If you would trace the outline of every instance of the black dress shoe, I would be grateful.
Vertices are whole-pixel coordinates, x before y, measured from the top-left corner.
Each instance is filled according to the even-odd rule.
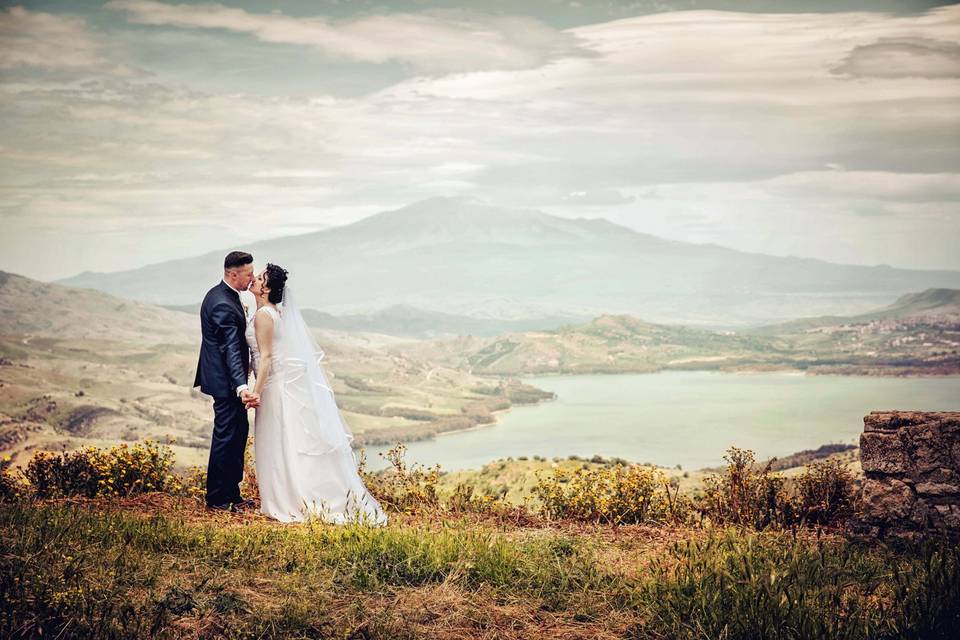
[[[244,511],[252,509],[256,506],[253,500],[247,499],[242,499],[242,500],[233,504],[236,511]]]
[[[208,504],[207,507],[208,509],[224,511],[229,512],[236,512],[235,504],[229,503],[224,503],[222,504]]]

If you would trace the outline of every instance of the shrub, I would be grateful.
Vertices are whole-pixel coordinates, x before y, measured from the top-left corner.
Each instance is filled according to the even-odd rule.
[[[729,463],[723,474],[709,476],[704,479],[705,493],[698,506],[700,513],[715,523],[743,525],[761,529],[771,526],[793,526],[806,524],[835,525],[852,516],[857,498],[856,484],[852,473],[838,460],[825,460],[812,463],[792,482],[770,471],[775,459],[770,460],[763,468],[758,470],[751,451],[731,447],[725,458]]]
[[[809,464],[796,481],[796,499],[795,510],[801,521],[812,524],[832,525],[847,519],[854,512],[857,490],[853,475],[839,460],[824,460]]]
[[[440,503],[437,492],[437,486],[440,475],[440,465],[426,469],[416,464],[409,468],[404,460],[406,445],[398,444],[387,452],[386,457],[393,467],[380,473],[370,473],[365,470],[365,455],[361,453],[358,471],[371,494],[385,507],[400,512],[414,513],[438,508]]]
[[[193,466],[188,469],[186,474],[180,480],[180,484],[179,489],[174,492],[178,495],[193,498],[205,504],[207,470],[205,467],[197,466]]]
[[[171,473],[173,462],[173,454],[170,448],[148,440],[143,443],[132,446],[122,444],[107,450],[97,450],[96,456],[101,460],[100,494],[124,496],[131,494],[165,490],[174,487],[178,480]]]
[[[474,487],[463,483],[458,483],[446,503],[447,509],[453,512],[472,513],[491,513],[502,505],[501,497],[489,494],[477,495],[476,491]]]
[[[10,455],[5,455],[0,461],[0,503],[5,502],[12,502],[17,500],[23,496],[24,492],[24,485],[9,471],[12,461]]]
[[[24,474],[35,497],[42,498],[73,496],[95,497],[99,491],[101,476],[95,448],[90,448],[59,454],[43,451],[36,453],[27,465]]]
[[[107,449],[88,447],[74,451],[61,453],[39,452],[30,460],[24,473],[34,495],[39,498],[75,496],[94,497],[101,495],[116,495],[121,496],[152,491],[162,491],[173,487],[176,481],[170,472],[173,462],[173,455],[170,449],[151,441],[147,441],[142,444],[131,446],[123,444]]]
[[[723,458],[728,461],[727,469],[720,475],[713,474],[704,478],[704,494],[697,508],[701,515],[707,517],[715,524],[736,524],[762,529],[775,524],[788,525],[794,520],[793,504],[783,489],[784,478],[770,472],[772,460],[756,472],[754,455],[752,451],[731,447]]]
[[[606,468],[594,469],[580,467],[573,470],[556,469],[546,477],[537,472],[537,483],[533,490],[534,495],[540,499],[542,514],[548,518],[567,518],[598,523],[623,524],[685,522],[689,515],[691,506],[688,498],[671,489],[670,483],[662,472],[650,467],[614,465]]]

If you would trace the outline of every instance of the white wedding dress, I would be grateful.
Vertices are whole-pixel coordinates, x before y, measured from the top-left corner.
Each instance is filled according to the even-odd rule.
[[[246,338],[250,347],[254,374],[259,370],[260,354],[255,333],[255,324],[260,317],[269,313],[274,323],[271,367],[256,411],[254,431],[254,458],[261,503],[261,512],[282,522],[299,522],[314,518],[334,523],[357,522],[374,525],[386,525],[387,517],[380,505],[365,487],[359,475],[350,443],[353,439],[336,406],[333,392],[318,361],[324,356],[303,320],[298,308],[289,305],[286,293],[279,312],[268,305],[259,309],[247,326]]]

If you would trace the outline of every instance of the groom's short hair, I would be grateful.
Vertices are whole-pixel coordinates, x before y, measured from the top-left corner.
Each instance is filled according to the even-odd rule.
[[[224,270],[227,270],[240,267],[253,262],[253,258],[251,254],[240,251],[233,251],[226,255],[224,262]]]

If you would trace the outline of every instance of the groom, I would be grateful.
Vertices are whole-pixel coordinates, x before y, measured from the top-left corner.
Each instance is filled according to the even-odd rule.
[[[207,292],[201,306],[200,313],[202,340],[194,386],[199,386],[203,393],[213,396],[214,424],[207,474],[206,503],[208,507],[232,512],[253,504],[240,495],[239,484],[243,476],[244,453],[249,429],[246,404],[256,407],[260,399],[248,389],[249,349],[245,336],[246,317],[239,293],[248,289],[253,280],[253,258],[249,253],[234,251],[225,256],[223,280]]]

